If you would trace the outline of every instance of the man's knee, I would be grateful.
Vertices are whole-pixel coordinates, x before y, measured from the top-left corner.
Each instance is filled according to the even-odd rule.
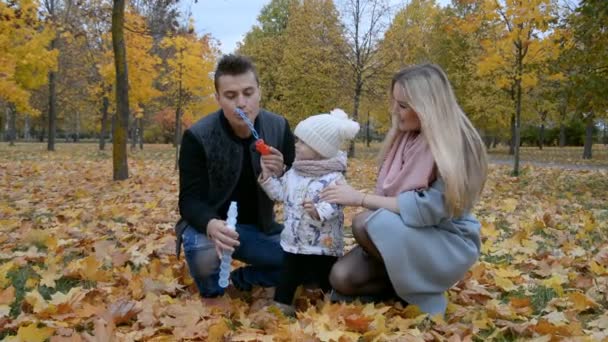
[[[192,276],[196,278],[206,278],[213,274],[218,272],[220,261],[218,257],[214,248],[207,248],[198,250],[188,251],[185,253],[188,266]]]

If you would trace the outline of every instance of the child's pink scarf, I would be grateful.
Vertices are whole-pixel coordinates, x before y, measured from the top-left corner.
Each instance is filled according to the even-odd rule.
[[[394,141],[381,167],[376,186],[376,194],[384,196],[396,196],[405,191],[415,190],[428,188],[431,183],[435,180],[436,176],[434,159],[429,146],[424,136],[418,132],[400,132]]]

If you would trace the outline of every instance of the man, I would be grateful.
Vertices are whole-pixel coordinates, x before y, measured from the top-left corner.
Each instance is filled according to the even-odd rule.
[[[285,118],[259,108],[260,96],[259,80],[254,65],[246,56],[226,55],[220,59],[215,72],[215,97],[221,109],[201,119],[184,133],[179,161],[180,175],[179,207],[181,218],[176,227],[178,254],[182,242],[190,272],[200,292],[203,297],[215,297],[223,294],[225,290],[218,285],[220,256],[225,251],[233,252],[232,257],[249,264],[232,272],[231,281],[238,290],[248,291],[255,285],[269,287],[278,284],[283,256],[280,240],[281,225],[274,220],[273,203],[258,185],[257,178],[261,171],[260,161],[274,173],[280,175],[292,164],[295,152],[294,138]],[[262,139],[271,147],[269,155],[260,156],[254,146],[255,141],[247,124],[236,112],[236,107],[245,112]],[[235,232],[226,226],[227,209],[231,200],[238,203],[238,218]]]

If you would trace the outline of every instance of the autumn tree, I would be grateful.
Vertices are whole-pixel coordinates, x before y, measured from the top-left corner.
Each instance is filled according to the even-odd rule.
[[[211,103],[214,91],[211,74],[215,65],[215,55],[207,37],[199,38],[195,35],[193,30],[185,30],[177,34],[166,38],[161,42],[161,47],[170,51],[170,57],[167,59],[163,83],[167,86],[166,90],[174,100],[175,116],[175,129],[174,144],[176,148],[176,170],[182,131],[181,127],[183,112],[188,109],[193,109],[199,112],[205,110],[204,106]],[[194,109],[197,103],[202,104],[203,108]]]
[[[509,122],[503,118],[509,110],[508,99],[503,91],[496,87],[493,79],[489,77],[482,77],[477,74],[477,61],[483,52],[480,42],[488,37],[488,30],[486,26],[477,24],[476,20],[470,20],[470,17],[480,16],[480,2],[471,1],[453,1],[451,5],[441,9],[436,13],[429,49],[433,62],[441,66],[449,77],[459,104],[478,129],[488,148],[493,147],[502,136]]]
[[[72,9],[76,7],[71,0],[43,0],[44,8],[46,12],[46,24],[54,29],[55,35],[50,43],[49,49],[53,50],[57,49],[61,55],[63,49],[59,49],[59,45],[61,44],[62,32],[69,32],[67,23],[68,17],[73,16]],[[47,113],[48,125],[47,151],[55,151],[55,144],[57,124],[57,84],[58,82],[56,70],[51,69],[48,74],[48,109]]]
[[[134,147],[138,139],[141,139],[143,127],[142,124],[144,109],[151,101],[161,95],[161,92],[156,88],[155,84],[156,80],[159,76],[159,70],[161,62],[159,57],[151,53],[153,46],[153,37],[150,35],[144,18],[133,11],[127,11],[125,14],[125,24],[128,29],[125,34],[126,40],[126,51],[129,57],[127,64],[129,72],[129,101],[133,106],[133,110],[128,117],[132,118],[130,128],[132,147]],[[100,87],[115,87],[115,70],[112,66],[113,53],[109,50],[105,50],[104,62],[100,66],[101,68],[100,73],[103,77],[103,81]],[[105,38],[109,43],[109,38],[106,34]],[[97,91],[103,92],[103,88]]]
[[[57,51],[53,49],[47,49],[55,34],[54,30],[42,24],[38,17],[38,2],[30,0],[22,0],[15,2],[0,2],[0,98],[8,104],[9,116],[9,129],[8,140],[13,144],[16,137],[16,119],[17,113],[39,115],[39,111],[32,107],[30,103],[30,98],[32,90],[36,89],[47,83],[46,74],[56,68],[57,58]]]
[[[569,76],[572,83],[576,108],[586,125],[585,143],[583,153],[583,159],[592,159],[593,134],[596,118],[608,115],[607,111],[608,105],[608,55],[607,47],[608,43],[608,2],[600,0],[583,0],[568,20],[574,34],[573,48],[567,52],[570,60],[576,62],[575,66]]]
[[[324,0],[308,0],[292,4],[289,19],[285,33],[286,37],[282,61],[279,68],[278,86],[277,90],[281,99],[279,110],[283,113],[294,123],[315,113],[327,112],[336,107],[342,107],[346,104],[345,77],[348,71],[341,58],[338,47],[346,45],[338,18],[338,13],[332,1]]]
[[[385,65],[379,55],[380,39],[386,28],[387,20],[390,13],[388,3],[383,0],[343,0],[341,16],[344,27],[343,31],[346,37],[346,45],[339,41],[338,49],[341,53],[345,63],[350,69],[349,89],[352,93],[352,116],[355,121],[359,121],[359,113],[362,96],[371,95],[368,90],[373,80],[379,77]],[[349,156],[355,156],[355,145],[353,140],[350,145]],[[340,51],[345,46],[346,50]]]
[[[123,180],[128,178],[127,149],[127,139],[129,116],[129,90],[127,64],[127,55],[124,32],[125,12],[125,0],[113,0],[112,21],[112,26],[111,30],[114,56],[116,81],[115,91],[116,97],[116,124],[113,131],[113,180]]]
[[[286,31],[289,20],[291,6],[295,4],[296,0],[273,0],[263,7],[257,19],[258,23],[246,34],[242,44],[239,44],[238,53],[252,57],[258,71],[261,91],[261,102],[264,107],[272,111],[280,111],[280,103],[282,100],[278,87],[280,70],[277,66],[281,65],[283,58],[283,53],[287,37]]]
[[[404,67],[409,65],[432,61],[433,60],[431,43],[436,36],[438,24],[437,16],[439,15],[440,7],[432,0],[412,0],[403,8],[396,15],[385,34],[384,40],[382,44],[382,51],[383,57],[388,63],[389,69],[396,71]]]
[[[371,113],[378,125],[386,128],[390,126],[390,116],[386,114],[389,102],[389,81],[393,74],[404,67],[414,64],[433,61],[431,42],[435,41],[438,21],[437,17],[440,9],[434,1],[422,0],[413,0],[404,7],[399,9],[387,29],[382,40],[379,45],[379,61],[382,68],[376,80],[372,81],[368,89],[374,89],[376,93],[370,101],[373,103],[372,108],[378,108]]]
[[[530,0],[518,1],[506,0],[502,1],[488,0],[483,3],[484,16],[481,18],[493,27],[494,33],[494,38],[481,41],[485,53],[480,59],[478,66],[478,71],[481,76],[491,76],[495,78],[498,86],[509,91],[512,99],[513,108],[511,119],[513,130],[512,144],[514,151],[514,160],[513,175],[519,175],[519,158],[520,132],[522,108],[522,97],[527,88],[537,85],[539,74],[548,74],[547,66],[550,61],[556,59],[558,55],[558,47],[550,24],[554,19],[552,12],[554,8],[553,0]]]

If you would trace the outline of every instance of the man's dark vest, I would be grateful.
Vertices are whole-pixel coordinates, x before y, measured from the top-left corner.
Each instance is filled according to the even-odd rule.
[[[204,148],[209,182],[209,193],[207,201],[208,205],[217,211],[229,199],[237,184],[241,173],[243,153],[242,144],[229,134],[223,126],[220,120],[221,110],[204,117],[188,129]],[[286,121],[283,117],[265,110],[261,110],[256,120],[256,129],[263,140],[268,144],[276,148],[282,152],[286,127]],[[258,223],[264,233],[273,233],[279,231],[282,227],[274,221],[273,203],[261,188],[257,187],[256,193],[251,195],[253,200],[258,200]],[[251,162],[256,180],[261,171],[259,153],[255,151],[254,141],[250,146]],[[178,257],[181,243],[181,235],[187,224],[181,219],[176,226],[176,233],[178,241]]]

